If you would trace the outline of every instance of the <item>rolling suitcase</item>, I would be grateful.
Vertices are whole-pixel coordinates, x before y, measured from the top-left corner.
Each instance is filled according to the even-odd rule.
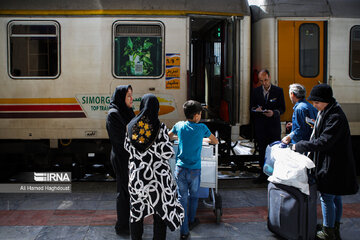
[[[309,184],[310,194],[309,196],[301,192],[301,191],[294,187],[284,185],[270,182],[268,185],[268,217],[267,224],[270,231],[286,239],[296,240],[294,239],[310,240],[315,239],[316,234],[317,214],[317,193],[316,184]]]

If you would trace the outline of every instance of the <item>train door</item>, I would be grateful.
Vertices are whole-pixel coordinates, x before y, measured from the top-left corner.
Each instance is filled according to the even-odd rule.
[[[213,119],[220,119],[226,122],[231,122],[233,117],[234,98],[233,89],[229,86],[233,86],[233,78],[227,76],[232,76],[233,68],[233,56],[232,52],[233,42],[232,44],[233,37],[231,36],[233,25],[231,19],[215,18],[191,18],[190,61],[190,77],[188,93],[188,98],[196,100],[207,106],[207,110],[204,118]]]
[[[291,121],[291,117],[293,112],[293,105],[290,100],[288,92],[289,85],[293,83],[299,83],[306,87],[308,97],[313,86],[323,82],[326,75],[326,51],[324,42],[326,38],[325,34],[326,30],[326,22],[320,21],[287,21],[278,21],[278,85],[283,88],[285,97],[286,111],[281,117],[281,121]]]

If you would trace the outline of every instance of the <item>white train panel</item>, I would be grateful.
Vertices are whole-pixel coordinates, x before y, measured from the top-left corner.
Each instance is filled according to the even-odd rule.
[[[82,138],[86,137],[97,138],[107,138],[107,133],[105,127],[105,120],[111,95],[117,85],[126,84],[132,84],[134,91],[135,108],[138,108],[140,98],[144,93],[152,92],[158,96],[161,104],[165,109],[162,113],[162,117],[166,123],[170,125],[182,118],[182,104],[186,99],[187,83],[186,79],[187,51],[187,38],[186,17],[172,18],[147,18],[146,21],[161,21],[165,27],[165,47],[164,54],[171,53],[177,53],[180,57],[180,89],[165,89],[165,73],[159,79],[117,79],[112,74],[112,24],[120,18],[103,17],[85,18],[61,18],[57,17],[49,18],[38,18],[31,20],[56,20],[60,26],[60,42],[61,62],[60,66],[61,72],[59,77],[55,79],[11,79],[8,74],[7,65],[7,48],[4,44],[0,46],[0,53],[3,57],[0,63],[2,80],[0,84],[1,106],[7,106],[22,105],[26,104],[34,106],[32,111],[25,110],[27,114],[36,112],[35,105],[46,105],[56,109],[54,115],[48,118],[6,119],[0,119],[0,139],[41,139]],[[84,114],[82,117],[70,118],[57,118],[56,114],[60,112]],[[20,18],[0,18],[1,31],[6,32],[8,22],[12,20],[25,20]],[[127,18],[122,20],[144,20],[137,18]],[[67,107],[61,111],[61,106]]]

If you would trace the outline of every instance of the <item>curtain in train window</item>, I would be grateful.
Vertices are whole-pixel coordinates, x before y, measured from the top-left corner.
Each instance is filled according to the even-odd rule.
[[[151,78],[161,77],[163,70],[163,29],[160,24],[149,25],[141,24],[118,24],[115,29],[114,50],[114,72],[117,77],[153,77]]]
[[[59,73],[59,29],[58,24],[54,22],[14,21],[10,23],[8,28],[9,32],[9,72],[12,78],[56,78]]]
[[[310,23],[305,23],[300,26],[299,31],[299,71],[301,76],[306,77],[316,77],[319,73],[319,29],[318,25]]]
[[[360,26],[355,26],[351,28],[350,37],[350,77],[355,80],[360,80]]]

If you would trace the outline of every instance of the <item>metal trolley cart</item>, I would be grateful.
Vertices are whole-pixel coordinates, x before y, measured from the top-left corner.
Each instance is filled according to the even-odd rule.
[[[222,214],[222,201],[221,196],[218,192],[218,145],[213,145],[205,144],[202,146],[201,159],[201,179],[200,188],[210,188],[211,204],[205,202],[205,205],[213,208],[214,213],[216,217],[216,223],[220,223],[221,218]],[[170,160],[170,165],[172,172],[174,172],[175,166],[175,158],[178,148],[177,142],[175,142],[173,147],[175,152],[174,156]]]

